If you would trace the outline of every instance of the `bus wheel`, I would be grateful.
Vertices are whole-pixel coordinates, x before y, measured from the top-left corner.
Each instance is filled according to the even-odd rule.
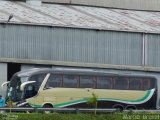
[[[54,107],[50,104],[45,104],[44,103],[43,108],[52,108]],[[51,111],[49,110],[44,110],[44,113],[51,113]]]
[[[118,105],[113,107],[115,109],[116,109],[117,112],[122,112],[123,110],[123,106]]]
[[[45,104],[44,103],[43,108],[52,108],[54,107],[50,104]]]

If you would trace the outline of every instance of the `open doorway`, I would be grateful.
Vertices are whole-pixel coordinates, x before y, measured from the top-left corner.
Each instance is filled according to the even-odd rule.
[[[17,71],[18,73],[21,69],[21,64],[17,63],[8,63],[7,68],[7,80],[10,81],[10,80],[14,73],[15,74]]]

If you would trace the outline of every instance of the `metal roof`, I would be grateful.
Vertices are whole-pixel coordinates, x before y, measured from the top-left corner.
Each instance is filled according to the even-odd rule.
[[[127,31],[156,33],[160,33],[160,12],[141,11],[127,10],[118,9],[102,8],[97,7],[81,6],[70,5],[58,4],[50,4],[44,3],[40,6],[31,5],[24,2],[23,2],[22,2],[0,1],[0,22],[5,22],[7,21],[10,14],[13,14],[14,17],[12,18],[10,22],[12,23],[21,24],[28,24],[56,26],[68,27],[79,28],[86,28],[93,29],[108,30]]]

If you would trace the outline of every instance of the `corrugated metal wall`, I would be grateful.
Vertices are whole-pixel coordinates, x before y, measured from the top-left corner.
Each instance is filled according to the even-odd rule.
[[[41,0],[44,2],[49,2],[60,3],[75,4],[85,5],[100,6],[105,7],[120,8],[129,9],[144,10],[149,10],[160,11],[160,0]]]
[[[22,26],[10,25],[5,27],[5,28],[1,26],[0,33],[0,56],[6,58],[11,58],[30,59],[49,60],[62,61],[92,63],[110,64],[125,65],[134,65],[134,66],[142,64],[142,34],[134,33],[116,32],[89,30],[82,29],[60,28],[41,27],[35,26]]]
[[[59,61],[81,63],[109,64],[116,65],[141,66],[160,67],[160,48],[157,46],[160,45],[160,35],[152,34],[146,34],[145,41],[143,33],[119,32],[113,31],[104,31],[84,29],[63,28],[53,27],[34,26],[16,25],[7,25],[5,28],[2,24],[0,27],[0,58],[7,58],[24,59],[31,63],[31,60],[38,60]],[[144,40],[145,42],[145,47],[144,44]]]
[[[145,56],[147,56],[147,60],[148,66],[153,67],[160,67],[160,35],[148,34],[147,41],[147,47],[146,45],[147,49],[147,52],[146,50],[147,55]]]
[[[118,32],[95,31],[91,30],[68,29],[54,29],[53,32],[54,36],[53,36],[55,40],[51,42],[57,43],[52,47],[52,51],[56,51],[57,52],[52,52],[51,57],[56,60],[60,61],[64,61],[82,62],[92,63],[113,64],[117,64],[122,65],[120,64],[127,65],[141,65],[142,53],[141,54],[142,44],[142,38],[141,34]],[[137,59],[133,59],[133,56],[137,57],[135,58]]]

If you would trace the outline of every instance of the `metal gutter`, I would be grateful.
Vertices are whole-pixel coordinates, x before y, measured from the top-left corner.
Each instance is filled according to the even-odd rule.
[[[52,24],[48,25],[50,24],[35,23],[22,23],[18,22],[20,23],[13,22],[9,22],[8,25],[18,25],[33,26],[37,26],[48,27],[52,27],[65,28],[80,29],[92,30],[101,31],[108,31],[123,32],[137,33],[141,33],[154,34],[160,34],[160,32],[143,31],[139,30],[136,31],[132,30],[122,30],[108,29],[97,28],[93,27],[95,28],[89,27],[79,27],[78,25],[78,27],[67,25],[62,25],[64,26],[60,25],[54,25]],[[6,21],[0,21],[0,24],[4,25],[5,23],[6,25]]]
[[[3,63],[9,62],[27,64],[37,64],[50,65],[65,66],[79,67],[98,68],[103,68],[110,69],[125,70],[130,70],[141,71],[156,72],[160,72],[160,67],[156,67],[140,66],[135,66],[119,65],[105,64],[89,63],[72,62],[59,61],[49,60],[39,60],[27,59],[11,58],[5,58],[1,57],[0,60],[0,62],[5,62]]]

